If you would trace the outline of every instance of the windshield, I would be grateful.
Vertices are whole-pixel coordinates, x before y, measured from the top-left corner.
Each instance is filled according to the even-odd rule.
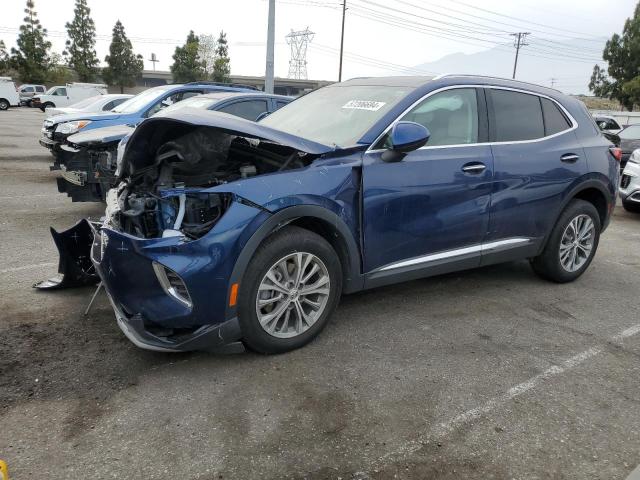
[[[300,98],[278,110],[262,120],[261,124],[326,145],[346,147],[354,145],[374,124],[413,89],[412,87],[384,86],[336,85],[322,88]]]
[[[52,95],[54,91],[58,89],[60,87],[56,86],[53,86],[55,87],[52,87],[45,92],[45,95]]]
[[[165,94],[168,89],[166,88],[152,88],[141,93],[124,102],[112,109],[112,112],[121,113],[134,113],[145,107]]]

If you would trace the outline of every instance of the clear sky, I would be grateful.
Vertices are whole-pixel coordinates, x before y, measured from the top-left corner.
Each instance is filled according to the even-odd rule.
[[[588,63],[600,55],[601,46],[594,41],[583,50],[563,48],[562,42],[574,38],[609,37],[612,33],[621,31],[626,18],[632,15],[637,0],[481,0],[347,0],[344,73],[343,78],[368,75],[419,73],[406,68],[437,60],[448,54],[460,52],[469,54],[500,45],[508,49],[513,41],[508,32],[531,31],[530,44],[523,53],[522,62],[527,62],[527,54],[556,58],[566,54],[567,61]],[[102,61],[107,52],[111,31],[116,20],[122,21],[136,51],[144,56],[146,69],[151,69],[150,57],[152,52],[158,56],[157,70],[168,70],[175,45],[183,43],[189,30],[206,34],[217,34],[223,28],[230,42],[231,72],[240,75],[264,75],[268,0],[186,0],[168,2],[145,0],[88,0],[98,33],[97,52]],[[284,37],[291,29],[302,30],[308,26],[315,34],[307,55],[309,78],[332,80],[337,78],[342,0],[279,0],[276,7],[276,50],[275,71],[277,76],[288,76],[289,49]],[[74,0],[34,0],[41,22],[49,31],[54,50],[61,52],[64,48],[65,22],[72,20]],[[0,36],[9,47],[14,46],[18,27],[22,22],[25,0],[2,0],[0,20]],[[585,81],[568,77],[558,79],[559,86]]]

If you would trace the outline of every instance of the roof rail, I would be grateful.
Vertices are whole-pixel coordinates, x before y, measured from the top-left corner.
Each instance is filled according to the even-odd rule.
[[[502,80],[529,85],[556,91],[560,93],[564,93],[559,90],[555,88],[549,87],[531,82],[494,76],[489,75],[463,74],[447,73],[436,77],[438,79],[446,77],[476,77],[489,79]]]
[[[204,81],[196,81],[192,82],[188,82],[184,85],[206,85],[237,88],[242,88],[259,91],[258,88],[252,85],[248,85],[239,83],[226,83],[222,82]]]

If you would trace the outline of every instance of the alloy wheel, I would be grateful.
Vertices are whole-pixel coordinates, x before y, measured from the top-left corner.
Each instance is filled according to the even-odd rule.
[[[331,286],[329,273],[324,263],[316,256],[310,253],[296,252],[282,258],[270,267],[259,285],[256,301],[256,312],[261,327],[270,335],[281,338],[290,338],[300,335],[308,330],[320,317],[327,307]]]
[[[569,272],[574,272],[582,268],[589,259],[593,249],[593,243],[595,235],[595,227],[593,222],[589,215],[581,214],[572,219],[565,229],[561,238],[559,253],[560,262],[563,268]]]

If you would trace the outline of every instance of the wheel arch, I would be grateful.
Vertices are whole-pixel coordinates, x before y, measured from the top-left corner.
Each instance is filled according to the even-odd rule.
[[[237,259],[228,283],[228,290],[226,299],[230,297],[232,285],[241,282],[250,261],[257,248],[271,235],[277,231],[289,225],[294,225],[311,231],[321,236],[330,243],[338,255],[343,270],[343,293],[349,293],[363,289],[363,276],[361,272],[361,255],[357,242],[346,223],[335,213],[323,207],[312,205],[297,205],[280,210],[265,220],[252,235],[242,249]],[[231,306],[227,304],[225,318],[232,318],[237,315],[237,306]]]
[[[608,190],[603,181],[593,178],[580,183],[571,190],[565,197],[555,215],[555,218],[540,247],[539,252],[543,251],[549,239],[550,235],[560,216],[570,202],[576,199],[581,199],[593,204],[598,212],[601,224],[601,233],[607,227],[610,216],[610,204],[615,202],[615,198]]]

